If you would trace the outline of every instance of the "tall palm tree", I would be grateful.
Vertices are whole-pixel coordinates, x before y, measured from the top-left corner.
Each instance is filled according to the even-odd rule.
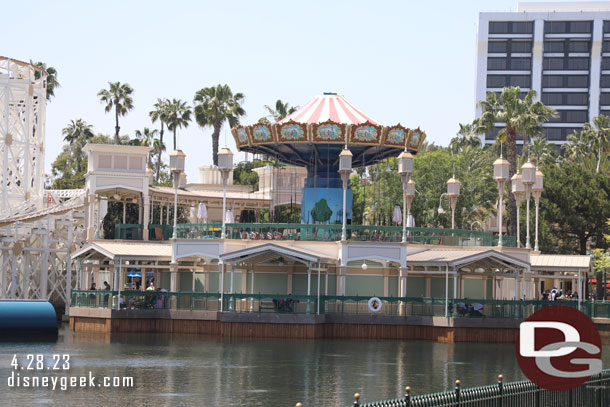
[[[76,160],[76,172],[80,173],[82,169],[82,148],[87,141],[94,137],[92,126],[88,124],[82,119],[75,120],[71,120],[67,127],[61,130],[64,137],[64,141],[70,143],[72,151]]]
[[[542,135],[543,131],[542,124],[548,121],[553,117],[557,117],[558,113],[555,109],[547,107],[544,103],[535,100],[536,92],[532,90],[527,93],[523,99],[524,107],[525,111],[523,115],[521,124],[517,130],[523,135],[523,154],[525,154],[528,148],[530,138]]]
[[[97,95],[102,103],[106,103],[105,110],[107,112],[111,111],[114,106],[115,110],[115,121],[116,119],[114,144],[119,144],[119,133],[120,129],[119,122],[119,116],[125,116],[129,111],[133,109],[133,101],[131,96],[133,92],[133,88],[127,83],[123,84],[119,82],[109,82],[109,89],[103,89],[99,91]]]
[[[160,122],[159,140],[162,146],[163,144],[163,149],[155,149],[157,156],[157,164],[156,168],[155,181],[159,181],[160,172],[161,164],[161,155],[164,150],[165,152],[165,147],[163,143],[164,131],[164,127],[167,121],[167,107],[170,102],[166,99],[162,99],[158,98],[153,110],[149,112],[149,116],[153,123]]]
[[[156,129],[151,129],[147,127],[144,127],[143,131],[139,130],[135,130],[136,139],[132,140],[130,144],[134,145],[143,146],[149,146],[147,147],[153,146],[155,139],[156,134],[157,136],[158,130]],[[149,164],[152,160],[155,152],[153,148],[148,155],[148,160]]]
[[[465,124],[460,123],[458,132],[456,133],[456,137],[452,138],[450,145],[451,150],[456,153],[469,146],[472,147],[481,147],[481,142],[479,138],[474,131],[474,124],[469,123]]]
[[[228,85],[219,85],[215,87],[204,88],[196,92],[194,99],[195,104],[195,118],[198,125],[202,127],[211,126],[213,129],[212,137],[213,141],[213,161],[214,165],[218,165],[218,151],[220,131],[224,122],[227,120],[231,128],[239,124],[239,118],[245,115],[245,111],[241,106],[244,100],[244,96],[241,92],[233,94]]]
[[[53,67],[49,67],[43,62],[37,62],[33,63],[30,61],[33,65],[47,72],[47,79],[46,97],[49,101],[54,95],[54,90],[61,86],[57,79],[57,70]],[[35,71],[35,79],[39,79],[41,76],[41,71]]]
[[[493,131],[496,123],[501,123],[505,126],[498,133],[498,140],[505,142],[507,147],[507,159],[509,163],[509,178],[513,176],[517,169],[517,160],[516,135],[518,131],[533,131],[533,121],[530,109],[531,104],[524,100],[534,101],[536,94],[535,90],[530,90],[523,99],[519,97],[520,87],[505,87],[501,93],[489,92],[486,96],[486,100],[479,103],[482,109],[482,116],[475,121],[475,133],[485,133]],[[508,187],[509,195],[510,235],[516,235],[517,222],[516,211],[516,202],[511,190],[510,183]],[[536,120],[545,122],[549,117],[544,118],[546,111],[536,110],[541,115]]]
[[[597,159],[596,172],[599,173],[601,160],[604,154],[607,155],[610,151],[610,116],[601,115],[594,118],[592,123],[586,123],[583,127],[583,131],[589,132],[594,138],[594,145],[597,150]]]
[[[532,139],[532,144],[528,147],[528,151],[531,155],[534,161],[537,166],[543,166],[555,162],[557,153],[555,149],[548,141],[545,136],[537,136]]]
[[[273,118],[275,122],[278,122],[294,112],[299,108],[294,106],[290,107],[288,102],[285,103],[278,99],[275,104],[275,108],[271,108],[270,106],[266,105],[264,107],[269,113],[269,117]]]
[[[170,102],[168,102],[167,109],[167,117],[166,121],[168,130],[173,131],[173,147],[175,151],[177,147],[177,139],[176,134],[178,128],[187,128],[191,119],[191,114],[192,112],[190,106],[187,105],[186,102],[179,99],[174,99]]]

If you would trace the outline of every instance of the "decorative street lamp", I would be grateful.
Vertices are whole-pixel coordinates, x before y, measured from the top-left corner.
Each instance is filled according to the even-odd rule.
[[[414,194],[414,181],[413,184],[413,192],[409,200],[407,188],[408,190],[411,175],[413,172],[413,155],[405,149],[398,157],[398,171],[401,176],[401,178],[403,189],[403,217],[402,221],[403,225],[402,236],[402,241],[404,244],[407,240],[407,234],[406,230],[407,224],[407,206],[410,207]]]
[[[512,192],[516,202],[517,214],[517,247],[520,247],[520,206],[524,196],[525,187],[522,181],[522,177],[520,173],[517,173],[511,178]]]
[[[226,194],[228,177],[233,167],[233,153],[226,147],[221,149],[218,153],[218,167],[221,172],[222,176],[223,188],[223,202],[222,219],[221,238],[224,239],[226,238]]]
[[[500,157],[493,163],[494,171],[494,178],[498,185],[499,199],[498,220],[499,218],[499,231],[498,246],[502,248],[503,242],[503,199],[505,183],[509,178],[509,162],[502,157],[502,151]]]
[[[347,237],[346,234],[346,196],[348,183],[350,175],[352,171],[352,155],[351,151],[347,148],[346,144],[344,148],[339,155],[339,168],[338,172],[341,174],[341,178],[343,183],[343,208],[342,225],[342,229],[341,240],[345,241]]]
[[[455,178],[455,166],[452,178],[447,181],[447,194],[450,198],[452,214],[452,229],[455,229],[455,220],[454,216],[458,197],[459,197],[460,193],[460,185],[461,185],[460,181]]]
[[[534,165],[529,161],[522,166],[522,181],[525,188],[526,204],[526,248],[531,249],[530,238],[530,199],[531,191],[536,179],[536,169]]]
[[[539,252],[538,237],[538,230],[539,208],[539,202],[543,191],[544,175],[539,169],[536,169],[535,176],[535,183],[533,184],[532,191],[534,197],[535,203],[535,241],[534,250]]]
[[[185,169],[185,154],[180,150],[174,150],[169,154],[170,162],[170,170],[173,176],[174,190],[174,212],[173,227],[172,238],[175,239],[177,238],[177,207],[178,187],[180,175]]]

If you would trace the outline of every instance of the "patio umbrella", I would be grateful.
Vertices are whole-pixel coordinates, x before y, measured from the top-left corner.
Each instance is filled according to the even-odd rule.
[[[200,202],[198,209],[197,216],[198,219],[203,219],[207,218],[207,208],[204,202]]]
[[[402,218],[401,209],[399,205],[395,205],[393,212],[392,219],[393,222],[398,224],[402,222]]]
[[[228,209],[226,213],[225,220],[226,223],[234,223],[234,217],[233,213],[231,209]]]
[[[408,216],[407,223],[407,227],[416,227],[415,224],[415,220],[412,214],[409,214]]]

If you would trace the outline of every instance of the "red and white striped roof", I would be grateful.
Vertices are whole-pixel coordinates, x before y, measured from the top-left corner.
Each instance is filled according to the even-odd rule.
[[[307,124],[308,123],[318,123],[325,122],[329,120],[337,123],[354,124],[359,124],[368,121],[374,124],[380,124],[364,113],[349,102],[344,96],[333,93],[325,93],[316,97],[311,101],[296,111],[280,121],[278,123],[284,123],[292,120],[296,122]]]

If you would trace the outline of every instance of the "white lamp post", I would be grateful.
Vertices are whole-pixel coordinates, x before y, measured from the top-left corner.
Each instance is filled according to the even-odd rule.
[[[503,197],[505,184],[509,177],[509,162],[503,158],[501,153],[500,157],[493,163],[494,171],[494,178],[497,182],[499,195],[499,206],[498,213],[499,227],[499,231],[498,246],[501,247],[503,246]]]
[[[458,197],[459,197],[460,193],[460,185],[461,185],[460,181],[455,178],[455,171],[453,177],[447,181],[447,194],[450,198],[452,214],[452,229],[455,229],[455,220],[454,216]]]
[[[338,172],[341,174],[341,178],[343,183],[343,206],[342,227],[342,231],[341,240],[345,241],[347,237],[346,234],[346,195],[349,178],[352,171],[352,154],[346,145],[339,155],[339,168]]]
[[[185,169],[185,154],[180,150],[174,150],[169,154],[170,162],[170,170],[173,174],[174,192],[174,210],[173,229],[172,238],[175,239],[177,238],[177,199],[178,193],[177,193],[180,175]]]
[[[402,183],[403,189],[403,217],[402,221],[403,225],[402,236],[402,241],[404,244],[407,240],[407,234],[406,230],[407,220],[407,204],[409,208],[413,198],[411,195],[411,201],[407,202],[408,199],[407,194],[407,190],[410,180],[411,175],[413,172],[413,158],[412,154],[408,152],[405,147],[405,149],[398,157],[398,171],[401,176]],[[414,188],[414,182],[413,184],[413,190]]]
[[[532,188],[532,192],[534,197],[535,203],[535,241],[534,250],[539,252],[538,237],[538,230],[539,208],[539,203],[543,190],[544,176],[542,172],[537,169],[535,173],[535,182]]]
[[[526,205],[526,248],[531,249],[530,238],[530,208],[529,204],[532,187],[534,185],[536,176],[536,169],[534,165],[529,161],[522,166],[522,181],[525,187]]]
[[[220,172],[221,170],[223,185],[223,202],[222,219],[221,238],[224,239],[226,238],[226,193],[228,177],[232,169],[233,165],[233,153],[226,147],[221,149],[218,153],[218,165]]]
[[[524,195],[525,187],[522,181],[522,177],[520,173],[516,173],[511,179],[512,193],[514,197],[516,202],[517,212],[517,234],[516,238],[517,242],[517,247],[520,247],[520,206]]]

